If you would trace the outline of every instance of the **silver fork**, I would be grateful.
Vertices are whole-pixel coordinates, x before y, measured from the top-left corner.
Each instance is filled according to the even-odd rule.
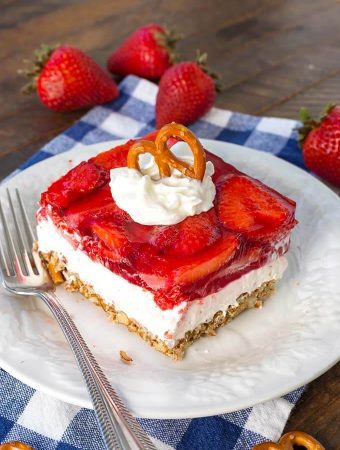
[[[35,296],[41,298],[49,308],[60,326],[74,354],[85,381],[96,415],[107,450],[130,450],[134,449],[155,450],[157,449],[124,404],[105,376],[69,315],[59,301],[55,293],[55,288],[41,262],[38,254],[33,248],[35,238],[19,191],[16,188],[16,195],[18,207],[15,209],[11,194],[7,191],[10,214],[7,217],[0,200],[0,221],[3,231],[3,238],[0,242],[0,271],[2,284],[7,291],[14,294]],[[14,234],[8,225],[10,217],[14,220]],[[20,210],[20,214],[15,211]]]

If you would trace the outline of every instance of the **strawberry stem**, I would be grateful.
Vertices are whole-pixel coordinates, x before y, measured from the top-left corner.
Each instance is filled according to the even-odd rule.
[[[52,47],[44,44],[42,44],[39,48],[34,51],[34,59],[32,67],[28,69],[22,69],[18,70],[18,74],[22,75],[28,79],[28,83],[21,89],[22,93],[29,94],[36,91],[36,84],[39,77],[45,65],[49,59],[54,50],[59,46],[57,45]],[[26,60],[22,62],[32,64],[32,61]]]
[[[173,64],[179,61],[179,56],[177,52],[176,53],[176,48],[177,42],[183,38],[183,35],[177,34],[175,30],[169,29],[165,26],[163,26],[164,32],[156,31],[154,32],[154,36],[158,44],[166,48],[169,56],[170,62]]]
[[[318,120],[313,119],[309,112],[306,108],[302,107],[299,114],[300,116],[300,120],[303,124],[298,130],[298,138],[300,145],[304,142],[308,135],[313,129],[317,128],[326,117],[330,111],[334,108],[335,104],[330,102],[324,109],[319,116]]]
[[[319,121],[321,122],[331,111],[336,105],[335,103],[328,103],[325,107],[321,113]]]
[[[313,120],[308,110],[304,107],[303,106],[300,110],[299,114],[300,118],[300,121],[303,123],[307,121]]]
[[[208,74],[213,80],[215,85],[215,89],[217,93],[223,92],[224,88],[221,76],[217,73],[210,71],[207,64],[208,55],[207,52],[203,52],[202,54],[198,48],[196,51],[196,62],[204,72]]]

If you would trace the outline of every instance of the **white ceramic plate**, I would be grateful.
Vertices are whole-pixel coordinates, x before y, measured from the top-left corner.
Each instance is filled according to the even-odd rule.
[[[155,418],[179,418],[204,416],[233,411],[282,395],[314,379],[333,365],[340,358],[340,201],[334,193],[310,175],[280,159],[265,153],[226,143],[202,140],[206,148],[297,201],[297,217],[300,222],[293,234],[288,269],[279,285],[278,291],[265,304],[263,309],[247,311],[217,333],[216,337],[204,338],[190,348],[184,361],[174,362],[152,349],[138,337],[130,333],[122,326],[112,324],[101,309],[81,299],[80,295],[67,293],[60,287],[57,292],[111,381],[136,416]],[[92,407],[77,366],[61,332],[45,307],[37,299],[13,297],[0,290],[0,366],[25,383],[60,399],[84,407]],[[1,187],[0,194],[3,198],[5,187],[20,189],[33,217],[39,195],[51,182],[80,161],[114,145],[117,141],[88,147],[84,146],[42,162],[21,173]],[[133,364],[127,366],[119,360],[119,350],[124,350],[133,357]]]

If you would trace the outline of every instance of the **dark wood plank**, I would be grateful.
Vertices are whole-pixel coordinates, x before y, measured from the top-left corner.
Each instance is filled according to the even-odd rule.
[[[231,0],[194,0],[163,2],[156,0],[130,0],[122,2],[107,0],[2,0],[0,20],[0,63],[0,180],[7,175],[45,143],[68,127],[85,112],[58,114],[48,110],[34,97],[24,97],[18,93],[23,81],[15,74],[25,58],[31,57],[33,51],[41,42],[50,43],[66,42],[83,49],[104,66],[109,52],[136,27],[151,21],[166,23],[186,35],[179,46],[180,53],[184,59],[192,58],[196,48],[209,52],[210,65],[223,76],[226,89],[217,101],[217,106],[254,114],[296,118],[301,105],[308,106],[315,114],[329,101],[340,101],[340,36],[338,32],[340,20],[340,0]],[[315,435],[330,450],[338,450],[340,446],[340,364],[310,384],[287,424],[286,430],[301,429]]]
[[[82,1],[80,0],[67,0],[69,2],[57,0],[45,0],[38,2],[32,2],[24,0],[1,0],[0,29],[8,29],[17,27],[19,23],[22,23],[34,17],[36,18],[53,10],[63,7],[67,3],[73,3]]]
[[[35,109],[31,109],[21,112],[19,116],[16,116],[16,130],[11,125],[13,120],[13,116],[6,117],[1,120],[2,126],[0,132],[1,143],[0,148],[0,155],[5,156],[9,154],[25,147],[28,143],[32,144],[42,139],[43,138],[48,139],[57,134],[67,127],[71,126],[75,119],[78,118],[79,113],[58,114],[52,111],[45,110],[40,104]],[[31,126],[34,121],[42,128],[43,132]],[[26,133],[18,133],[18,130],[22,130],[24,129]],[[15,138],[15,146],[11,145],[11,144]],[[53,120],[53,126],[51,126],[51,120]]]
[[[318,116],[325,105],[332,103],[340,104],[340,72],[318,81],[311,86],[302,89],[292,97],[288,98],[285,98],[270,106],[270,114],[279,117],[296,117],[297,113],[302,106],[307,107],[313,116],[318,117]],[[310,70],[314,70],[313,66]],[[266,113],[268,112],[264,111],[262,112]]]
[[[319,47],[315,46],[307,51],[297,59],[294,55],[282,63],[263,71],[256,76],[247,81],[243,82],[237,89],[232,88],[224,92],[228,99],[228,107],[233,110],[237,110],[260,115],[270,111],[277,103],[282,103],[286,100],[311,87],[322,80],[340,72],[340,49],[329,47]],[[244,102],[244,98],[247,98],[247,103]]]
[[[304,431],[312,435],[322,443],[327,450],[339,450],[340,446],[340,435],[339,431],[340,417],[340,363],[313,382],[309,384],[307,392],[302,397],[298,405],[294,410],[287,423],[285,428],[285,432],[296,430]]]

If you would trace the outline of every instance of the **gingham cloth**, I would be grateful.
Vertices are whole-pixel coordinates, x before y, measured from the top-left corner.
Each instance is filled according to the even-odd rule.
[[[64,403],[27,386],[0,369],[0,442],[20,440],[29,444],[37,450],[104,450],[104,445],[92,410],[84,409]],[[159,449],[198,450],[250,450],[255,444],[268,440],[276,441],[280,436],[290,413],[304,390],[301,388],[281,398],[233,413],[211,417],[177,420],[162,420],[140,419],[141,424]],[[73,149],[78,143],[91,144],[118,138],[127,138],[146,134],[155,128],[154,109],[157,86],[147,81],[130,75],[120,85],[120,96],[116,101],[93,109],[78,122],[46,145],[15,172],[19,172],[37,162],[62,152]],[[296,141],[296,122],[292,120],[252,116],[215,108],[190,127],[199,137],[216,139],[244,145],[274,154],[304,168],[301,154]]]

